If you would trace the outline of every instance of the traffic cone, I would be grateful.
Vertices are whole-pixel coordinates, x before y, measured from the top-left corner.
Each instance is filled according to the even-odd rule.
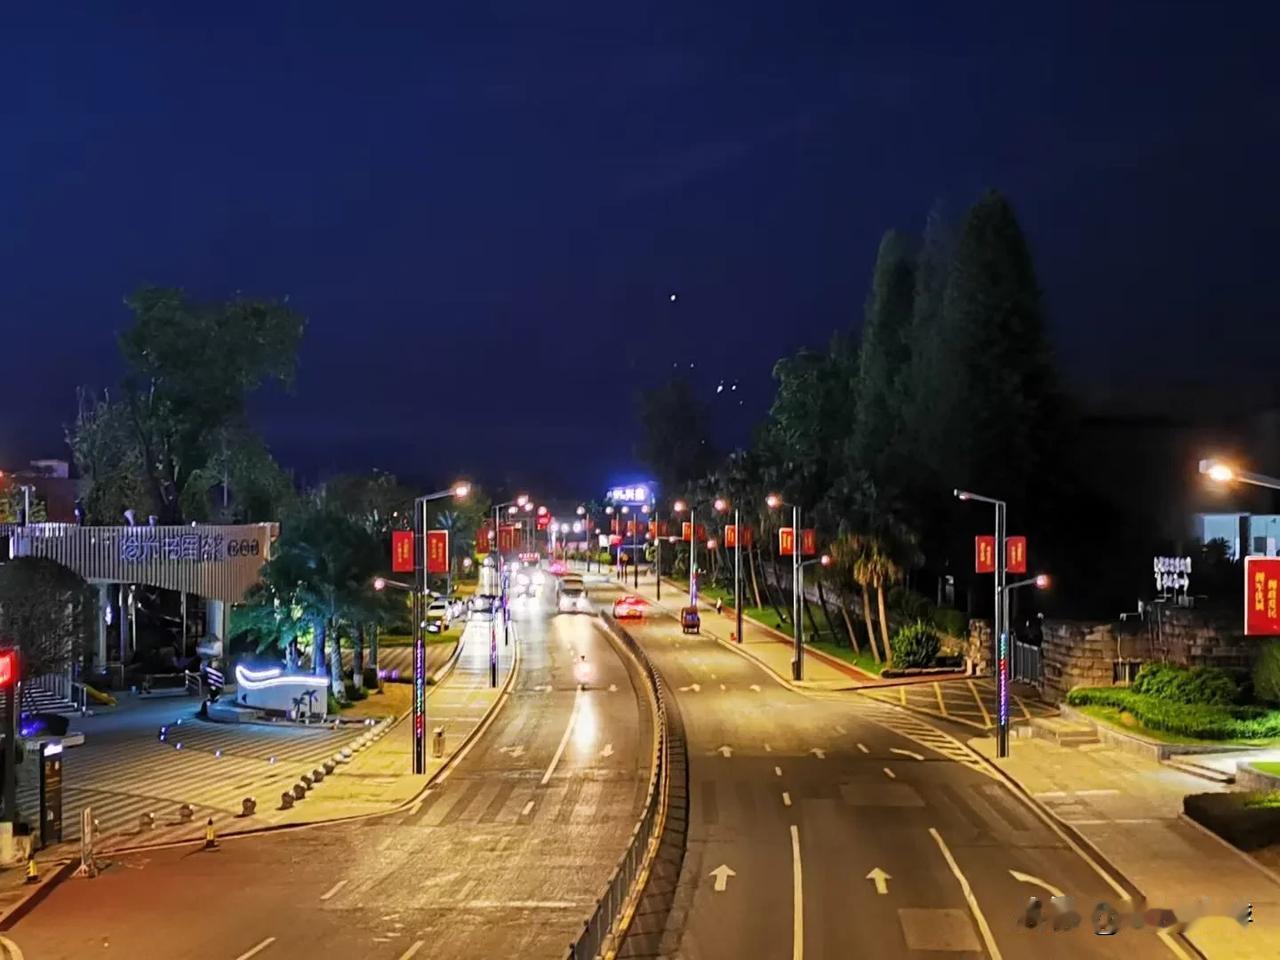
[[[29,855],[27,860],[26,869],[26,875],[25,884],[38,884],[40,881],[37,861],[35,859],[33,855]]]
[[[216,849],[220,846],[216,838],[212,818],[208,818],[205,829],[205,839],[203,849],[208,850]]]

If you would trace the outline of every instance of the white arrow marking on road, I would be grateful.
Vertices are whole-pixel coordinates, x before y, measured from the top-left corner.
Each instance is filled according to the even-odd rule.
[[[761,687],[757,684],[751,684],[750,687],[751,690],[758,693],[761,692]]]
[[[1049,892],[1052,896],[1059,897],[1064,897],[1063,891],[1041,879],[1034,876],[1010,869],[1009,873],[1015,880],[1037,886]]]
[[[680,692],[686,692],[690,691],[695,692],[700,692],[701,688],[699,683],[694,683],[684,687],[679,688]]]
[[[903,749],[895,748],[891,748],[890,752],[904,756],[907,756],[919,761],[924,761],[924,756],[915,752]]]
[[[885,896],[888,892],[888,881],[893,878],[881,868],[876,867],[867,874],[865,879],[870,880],[874,883],[877,894]]]
[[[608,688],[609,692],[617,692],[617,684],[611,683]]]
[[[722,745],[718,750],[719,753],[726,758],[732,757],[732,748],[727,745]]]
[[[726,889],[728,878],[736,876],[735,872],[725,864],[721,864],[708,875],[714,878],[714,892],[722,892]]]
[[[553,688],[549,685],[538,685],[533,688],[534,692],[549,692]]]
[[[499,748],[499,752],[506,754],[514,759],[522,756],[526,749],[521,745],[512,745]]]
[[[857,746],[860,751],[865,754],[869,753],[869,749],[863,744],[859,742]]]
[[[612,743],[606,743],[604,747],[600,752],[600,757],[608,757],[612,756],[614,752]]]
[[[824,750],[820,748],[812,748],[809,752],[813,754],[816,758],[821,759],[825,759],[826,754]]]

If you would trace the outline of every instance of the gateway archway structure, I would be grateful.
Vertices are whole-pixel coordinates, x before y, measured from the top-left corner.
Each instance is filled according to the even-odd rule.
[[[142,585],[178,592],[185,597],[192,594],[205,600],[206,637],[216,649],[226,641],[229,606],[240,601],[259,580],[262,567],[269,560],[280,526],[275,523],[232,525],[195,524],[184,526],[81,526],[72,524],[44,523],[23,526],[7,525],[0,532],[9,538],[8,557],[44,557],[70,568],[98,588],[95,663],[100,666],[129,659],[137,639],[124,626],[129,613],[129,586]],[[116,617],[121,617],[118,649],[108,649],[108,628]]]

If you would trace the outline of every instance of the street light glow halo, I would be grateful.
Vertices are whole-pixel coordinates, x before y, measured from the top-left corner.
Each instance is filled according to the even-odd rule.
[[[775,509],[783,503],[781,496],[775,493],[771,493],[766,498],[766,503],[769,508]]]

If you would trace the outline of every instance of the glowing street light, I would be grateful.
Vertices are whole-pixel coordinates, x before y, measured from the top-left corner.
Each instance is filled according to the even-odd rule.
[[[795,504],[788,504],[778,493],[770,493],[766,498],[766,504],[771,509],[778,509],[787,505],[792,506],[792,545],[794,654],[792,666],[793,679],[798,681],[803,679],[803,646],[802,575],[800,517],[799,507]]]
[[[1235,469],[1229,464],[1216,459],[1201,459],[1199,463],[1199,472],[1207,476],[1212,480],[1219,483],[1239,482],[1274,490],[1280,490],[1280,479],[1260,474]]]

